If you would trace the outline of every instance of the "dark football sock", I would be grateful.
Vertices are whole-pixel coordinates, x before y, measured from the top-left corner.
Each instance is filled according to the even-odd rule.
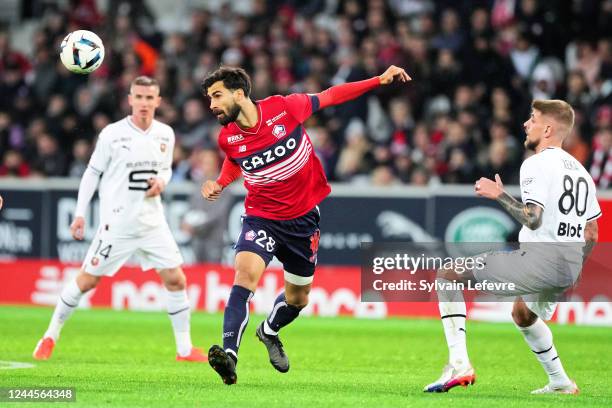
[[[249,302],[253,296],[253,292],[241,286],[233,285],[224,313],[223,334],[223,349],[237,358],[238,351],[243,333],[248,323],[249,315]]]
[[[274,306],[264,325],[264,332],[269,335],[277,335],[279,330],[283,327],[291,323],[299,314],[302,308],[287,304],[284,292],[283,293],[276,298]]]

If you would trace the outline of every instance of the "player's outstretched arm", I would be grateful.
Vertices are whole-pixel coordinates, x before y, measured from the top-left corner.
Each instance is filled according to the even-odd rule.
[[[373,89],[381,85],[388,85],[395,81],[404,82],[411,81],[411,77],[407,74],[403,68],[392,65],[382,74],[366,80],[351,82],[334,86],[314,95],[318,96],[319,104],[319,109],[340,104],[356,98]]]
[[[533,230],[537,229],[541,225],[543,212],[542,208],[532,203],[524,204],[513,197],[503,190],[503,184],[498,174],[495,174],[495,181],[482,177],[475,184],[475,190],[477,195],[498,201],[509,214],[521,224]]]
[[[1,195],[0,196],[0,210],[2,209],[3,205],[3,199]]]

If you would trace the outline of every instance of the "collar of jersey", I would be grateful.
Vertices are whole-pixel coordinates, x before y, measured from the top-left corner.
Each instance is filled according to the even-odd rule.
[[[246,130],[242,128],[235,122],[234,122],[236,126],[241,132],[251,134],[257,134],[260,129],[262,121],[263,123],[262,116],[263,118],[262,113],[261,103],[257,102],[256,103],[258,110],[259,115],[258,117],[258,121],[256,125],[248,129],[252,129],[257,128],[255,129],[257,130],[253,131]]]
[[[131,119],[130,115],[126,116],[127,123],[134,129],[141,133],[146,134],[148,134],[152,128],[154,123],[154,120],[152,121],[150,126],[145,130],[143,130],[137,126],[135,124]]]

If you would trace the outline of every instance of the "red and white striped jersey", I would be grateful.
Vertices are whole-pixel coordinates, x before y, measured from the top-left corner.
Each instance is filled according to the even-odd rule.
[[[283,220],[297,218],[307,213],[327,196],[331,190],[320,162],[314,153],[314,149],[302,123],[320,107],[317,95],[293,94],[288,96],[272,96],[256,102],[258,113],[258,123],[251,129],[242,129],[234,121],[221,129],[217,143],[227,156],[241,168],[247,193],[245,204],[247,214],[270,219]]]

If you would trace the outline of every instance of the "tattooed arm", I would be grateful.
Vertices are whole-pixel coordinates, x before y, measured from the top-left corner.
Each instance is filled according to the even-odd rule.
[[[523,204],[507,193],[504,192],[496,199],[509,214],[520,223],[532,230],[539,228],[542,222],[543,209],[538,205],[531,203]]]
[[[503,190],[503,185],[498,174],[495,174],[495,181],[483,177],[475,183],[475,192],[480,196],[498,201],[509,214],[521,224],[533,230],[537,229],[541,225],[542,221],[543,209],[538,205],[531,203],[524,204],[511,196]]]
[[[596,218],[595,220],[587,222],[585,228],[585,245],[583,249],[583,262],[585,261],[592,251],[595,245],[598,240],[598,224]]]

